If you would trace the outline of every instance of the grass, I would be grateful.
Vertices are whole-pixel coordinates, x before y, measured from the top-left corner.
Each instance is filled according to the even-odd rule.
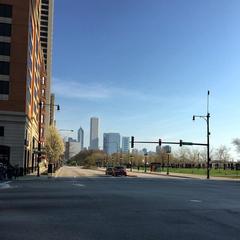
[[[240,178],[240,170],[233,170],[225,169],[227,170],[221,169],[211,169],[210,172],[210,176],[221,177],[239,178]],[[207,169],[199,168],[169,168],[169,172],[172,173],[193,174],[200,175],[207,175]],[[167,168],[165,167],[164,169],[160,168],[155,172],[167,172]],[[144,171],[144,168],[140,168],[140,171]],[[149,167],[148,169],[147,167],[147,171],[150,171]]]

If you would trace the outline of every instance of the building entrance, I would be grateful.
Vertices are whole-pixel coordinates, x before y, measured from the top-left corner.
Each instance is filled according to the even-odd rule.
[[[0,163],[4,164],[5,165],[9,165],[10,163],[10,147],[6,146],[0,145]]]

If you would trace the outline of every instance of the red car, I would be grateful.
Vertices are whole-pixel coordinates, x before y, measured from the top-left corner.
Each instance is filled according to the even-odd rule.
[[[112,175],[115,176],[127,176],[127,172],[125,168],[121,166],[118,166],[113,168],[113,172]]]

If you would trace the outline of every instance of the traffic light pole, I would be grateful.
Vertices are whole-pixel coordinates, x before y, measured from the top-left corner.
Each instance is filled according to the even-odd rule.
[[[210,177],[210,142],[209,138],[210,134],[209,127],[209,121],[210,115],[211,114],[207,113],[207,179],[211,178]]]

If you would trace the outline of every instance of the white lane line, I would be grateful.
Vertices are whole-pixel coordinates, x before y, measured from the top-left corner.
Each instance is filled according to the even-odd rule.
[[[201,203],[203,201],[201,200],[194,199],[190,200],[190,202]]]
[[[12,182],[10,181],[6,182],[0,183],[0,189],[6,189],[11,188],[10,183]]]
[[[81,187],[85,187],[86,185],[78,183],[74,183],[73,186]]]

